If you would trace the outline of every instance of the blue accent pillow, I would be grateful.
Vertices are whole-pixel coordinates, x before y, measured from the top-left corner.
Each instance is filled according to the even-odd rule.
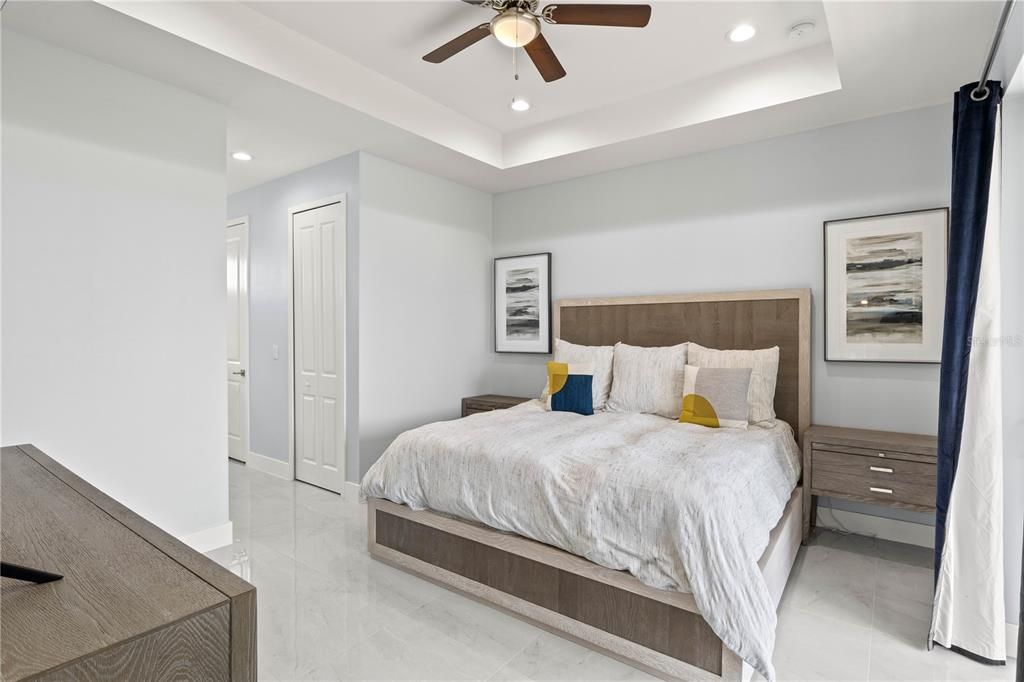
[[[593,381],[593,366],[589,364],[572,364],[557,362],[547,362],[548,376],[548,407],[553,411],[561,411],[572,412],[582,415],[590,415],[594,414],[592,389]]]

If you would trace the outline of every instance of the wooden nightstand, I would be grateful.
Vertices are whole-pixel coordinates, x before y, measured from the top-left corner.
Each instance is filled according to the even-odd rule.
[[[478,396],[466,397],[462,399],[462,418],[477,413],[509,408],[528,401],[532,398],[488,394]]]
[[[805,432],[803,440],[803,538],[806,543],[814,521],[815,496],[821,495],[923,512],[934,512],[936,480],[937,438],[932,436],[825,426],[812,426]]]

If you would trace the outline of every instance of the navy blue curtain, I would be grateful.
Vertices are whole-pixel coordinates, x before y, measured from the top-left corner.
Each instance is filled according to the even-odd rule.
[[[1002,94],[1000,82],[987,81],[987,96],[979,101],[971,97],[978,83],[964,85],[955,95],[953,132],[952,183],[948,245],[948,264],[940,381],[935,542],[935,575],[937,580],[944,542],[946,517],[960,450],[971,348],[971,342],[986,224],[992,160],[998,109]]]

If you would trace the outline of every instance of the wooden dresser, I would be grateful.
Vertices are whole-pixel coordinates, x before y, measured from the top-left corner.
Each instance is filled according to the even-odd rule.
[[[63,575],[63,579],[38,585],[4,578],[0,587],[0,665],[3,680],[147,680],[247,681],[256,679],[256,588],[109,498],[33,446],[3,447],[0,457],[2,532],[0,550],[4,561]]]
[[[805,542],[814,524],[815,496],[821,495],[923,512],[935,511],[937,437],[932,436],[825,426],[813,426],[804,433],[803,444],[804,499],[803,504],[803,537]]]
[[[463,417],[482,412],[487,412],[500,409],[505,409],[531,400],[531,398],[488,394],[462,398],[462,415]]]

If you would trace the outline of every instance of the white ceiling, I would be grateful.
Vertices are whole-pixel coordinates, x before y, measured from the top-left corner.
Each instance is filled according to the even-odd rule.
[[[698,78],[746,66],[799,49],[828,42],[828,31],[821,2],[655,2],[649,25],[645,29],[543,25],[544,34],[569,75],[550,84],[544,82],[522,50],[514,51],[490,37],[440,64],[425,63],[420,57],[465,31],[496,16],[493,10],[450,0],[409,2],[247,2],[254,10],[438,102],[503,133],[626,100]],[[759,29],[756,39],[745,43],[730,43],[725,34],[739,23],[751,23]],[[789,38],[789,28],[800,21],[814,21],[818,30],[799,40]],[[515,113],[508,106],[513,96],[525,96],[533,106],[528,113]],[[518,63],[519,81],[513,79],[513,52]]]
[[[541,85],[528,62],[521,65],[521,89],[535,104],[525,117],[516,117],[504,107],[511,93],[506,49],[483,42],[441,65],[424,64],[419,57],[474,23],[481,10],[458,2],[328,2],[244,5],[233,2],[145,2],[61,3],[12,0],[4,11],[4,26],[147,75],[224,103],[228,113],[228,149],[245,148],[257,157],[250,163],[227,162],[230,192],[360,149],[491,192],[500,192],[942,102],[962,83],[975,79],[998,17],[1000,2],[909,2],[717,3],[655,2],[650,29],[554,26],[544,28],[569,75],[555,84]],[[755,21],[760,33],[750,44],[732,45],[722,38],[734,20]],[[809,18],[819,24],[812,40],[793,45],[782,35],[790,23]]]

